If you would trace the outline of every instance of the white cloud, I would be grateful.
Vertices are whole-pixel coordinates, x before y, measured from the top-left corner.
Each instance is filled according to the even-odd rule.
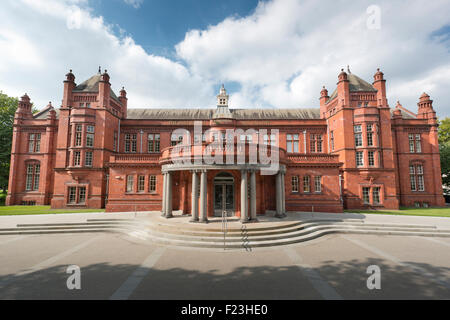
[[[299,106],[317,106],[319,93],[324,83],[331,92],[335,87],[340,69],[350,63],[351,70],[371,83],[378,66],[385,72],[389,96],[404,101],[403,105],[416,110],[416,102],[423,90],[429,90],[441,115],[450,115],[450,96],[444,90],[449,84],[449,78],[437,76],[450,62],[449,52],[443,43],[433,42],[429,34],[449,22],[446,12],[450,11],[450,4],[446,1],[411,1],[405,2],[377,1],[381,14],[381,29],[368,29],[367,22],[372,16],[366,12],[371,2],[354,2],[350,7],[346,1],[331,1],[327,3],[316,1],[279,0],[260,4],[251,16],[238,19],[231,17],[205,30],[193,30],[187,33],[185,39],[176,46],[178,55],[187,62],[191,70],[208,78],[223,81],[234,81],[241,84],[242,90],[232,96],[232,103],[294,107]],[[416,91],[406,90],[395,91],[400,82],[403,88],[414,88]]]
[[[138,8],[141,6],[144,1],[145,0],[124,0],[125,3],[132,6],[137,9]]]
[[[368,15],[366,11],[373,1],[353,2],[351,6],[347,1],[279,0],[261,2],[252,15],[242,18],[230,17],[204,30],[190,30],[176,48],[177,57],[181,62],[150,54],[131,38],[114,34],[112,26],[106,24],[102,17],[94,16],[87,0],[26,0],[20,1],[8,0],[2,6],[0,18],[0,88],[11,95],[20,95],[27,92],[40,108],[51,99],[57,106],[62,98],[62,81],[68,69],[74,69],[78,84],[96,72],[99,65],[109,70],[113,87],[117,91],[123,84],[127,89],[130,107],[185,106],[214,106],[218,84],[231,81],[240,84],[239,92],[231,92],[231,105],[238,107],[305,107],[318,106],[318,98],[322,85],[326,85],[330,93],[334,90],[340,69],[350,63],[352,72],[371,82],[377,67],[381,68],[387,80],[388,97],[392,107],[398,98],[404,106],[415,111],[418,98],[424,90],[431,96],[439,116],[450,116],[450,97],[447,91],[450,84],[450,57],[448,44],[431,38],[430,34],[448,23],[449,2],[444,0],[428,1],[414,0],[407,2],[377,1],[381,12],[381,29],[367,29]],[[142,1],[123,0],[133,5],[139,7]]]
[[[102,17],[93,17],[89,10],[79,6],[80,2],[51,0],[45,1],[25,0],[21,3],[12,0],[3,4],[3,9],[0,13],[0,44],[4,49],[0,50],[0,89],[11,95],[19,96],[27,92],[38,108],[43,108],[51,100],[54,105],[59,105],[62,98],[62,82],[69,69],[73,69],[78,84],[96,73],[99,65],[108,70],[113,88],[117,92],[124,85],[128,93],[130,107],[185,106],[197,106],[207,102],[214,103],[214,92],[211,84],[194,75],[180,63],[147,53],[129,37],[121,38],[114,35],[110,26],[105,23]]]

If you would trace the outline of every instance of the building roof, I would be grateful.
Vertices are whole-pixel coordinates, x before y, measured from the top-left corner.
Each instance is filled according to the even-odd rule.
[[[349,88],[350,92],[356,92],[360,91],[369,92],[377,92],[377,90],[371,84],[352,73],[347,74],[347,76],[349,83]],[[337,88],[336,88],[331,95],[328,101],[330,101],[334,99],[337,95]]]
[[[99,92],[99,83],[101,80],[102,74],[98,73],[75,87],[73,91],[74,92]],[[111,88],[110,92],[110,96],[115,100],[120,103],[119,99],[113,91]]]
[[[320,115],[319,108],[298,108],[296,109],[230,109],[233,119],[242,120],[284,120],[307,119],[319,119]],[[213,119],[215,109],[173,109],[165,108],[153,109],[128,109],[127,114],[127,119],[182,120],[208,120]],[[51,108],[46,107],[33,116],[36,119],[46,119]],[[402,118],[407,119],[413,119],[417,118],[402,109]],[[59,109],[55,109],[57,119],[59,116]],[[391,108],[391,114],[395,109]]]
[[[238,120],[266,120],[295,119],[319,119],[320,115],[319,108],[298,108],[296,109],[228,109],[231,113],[231,117],[226,117]],[[190,119],[195,120],[208,120],[213,118],[217,109],[177,109],[161,108],[155,109],[127,109],[127,119],[148,119],[171,120],[186,120]]]

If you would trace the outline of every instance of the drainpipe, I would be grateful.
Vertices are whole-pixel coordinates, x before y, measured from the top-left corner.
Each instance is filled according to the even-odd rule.
[[[306,130],[303,131],[304,139],[304,152],[306,155],[307,150],[306,152],[307,148],[306,145],[307,141],[306,136]]]
[[[120,120],[119,118],[118,127],[118,136],[117,147],[117,151],[115,152],[120,153]]]
[[[142,153],[142,143],[143,135],[143,131],[141,128],[140,133],[140,153]]]

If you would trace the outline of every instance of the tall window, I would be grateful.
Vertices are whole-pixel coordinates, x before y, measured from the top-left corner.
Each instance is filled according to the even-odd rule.
[[[292,176],[291,182],[292,186],[292,192],[298,192],[299,190],[299,181],[298,176]]]
[[[363,187],[362,189],[363,193],[362,191],[363,197],[363,203],[366,204],[370,204],[370,187]]]
[[[423,167],[420,163],[415,165],[413,164],[409,166],[410,177],[410,181],[411,191],[424,191],[424,176]]]
[[[364,165],[363,156],[363,152],[361,151],[357,151],[356,154],[356,166],[359,167]]]
[[[28,164],[26,170],[26,188],[24,188],[28,191],[35,191],[39,189],[40,171],[40,164]]]
[[[154,175],[150,175],[149,180],[149,192],[155,192],[156,190],[156,176]]]
[[[160,152],[160,134],[148,134],[148,152]]]
[[[87,151],[85,154],[85,166],[92,166],[93,162],[93,152],[91,151]]]
[[[334,131],[330,131],[330,139],[331,149],[333,152],[335,148],[334,141]]]
[[[82,144],[82,125],[76,125],[75,140],[75,146],[81,146]]]
[[[69,187],[68,190],[68,203],[73,204],[71,203],[76,203],[76,189],[78,188],[74,187]]]
[[[310,134],[310,152],[313,153],[318,152],[322,152],[322,135],[318,134]]]
[[[303,179],[303,192],[305,193],[309,193],[310,191],[310,177],[308,176],[304,176]]]
[[[135,153],[137,149],[137,134],[135,133],[133,134],[125,134],[125,152],[130,152]]]
[[[372,194],[373,204],[380,204],[380,187],[373,187],[372,190]]]
[[[373,166],[375,165],[374,160],[374,151],[368,151],[368,164],[369,166]]]
[[[133,175],[128,175],[127,178],[126,192],[133,192],[134,190],[134,179]]]
[[[145,190],[145,176],[143,175],[139,175],[138,178],[138,192],[144,192]]]
[[[288,134],[286,135],[287,145],[287,152],[293,153],[291,152],[298,153],[299,151],[299,135],[297,134]]]
[[[94,129],[95,127],[91,125],[89,125],[85,128],[87,128],[86,141],[86,146],[89,147],[93,147],[94,145]]]
[[[80,166],[81,164],[81,152],[79,151],[75,151],[74,154],[73,165],[76,166]]]
[[[367,124],[366,130],[367,136],[367,146],[373,146],[373,125],[371,124]]]
[[[30,133],[29,135],[28,148],[28,152],[32,153],[37,152],[35,153],[40,152],[40,146],[41,134],[39,133]]]
[[[421,135],[419,134],[410,134],[408,135],[409,141],[409,148],[411,153],[421,153]]]
[[[356,125],[355,124],[354,129],[355,147],[361,147],[362,145],[362,132],[361,125]]]
[[[319,193],[320,192],[322,191],[321,186],[321,181],[322,177],[320,176],[315,176],[314,179],[315,192]]]

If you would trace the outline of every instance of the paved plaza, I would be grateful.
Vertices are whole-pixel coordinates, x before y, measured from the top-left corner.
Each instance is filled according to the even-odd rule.
[[[119,233],[61,233],[63,234],[0,235],[0,299],[339,299],[450,299],[450,238],[434,237],[345,234],[325,235],[316,239],[297,244],[266,248],[228,249],[189,248],[160,244]],[[21,223],[56,222],[92,217],[133,218],[133,213],[121,214],[100,214],[0,217],[0,228],[11,227]],[[450,221],[444,218],[367,215],[366,219],[381,222],[419,224],[433,224],[449,229]],[[367,286],[367,267],[377,265],[381,273],[381,288],[369,290]],[[72,274],[66,272],[70,265],[79,266],[81,273],[81,289],[68,290],[66,281]]]

